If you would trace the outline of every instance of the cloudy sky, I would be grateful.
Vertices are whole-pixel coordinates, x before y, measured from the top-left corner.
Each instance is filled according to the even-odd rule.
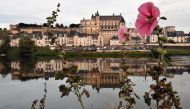
[[[126,25],[131,27],[132,25],[133,27],[138,13],[137,9],[141,4],[145,2],[150,1],[154,2],[156,6],[160,7],[161,14],[162,16],[166,16],[169,20],[160,22],[162,26],[171,25],[171,26],[175,25],[178,31],[179,30],[184,30],[185,32],[189,32],[190,30],[190,1],[188,0],[1,0],[0,7],[0,27],[8,27],[9,24],[16,24],[20,22],[29,23],[36,23],[41,24],[45,22],[46,22],[46,17],[50,15],[52,10],[55,10],[56,8],[57,3],[60,2],[61,4],[61,13],[59,14],[58,21],[59,23],[63,23],[64,25],[68,25],[71,23],[79,23],[82,18],[90,18],[92,14],[96,12],[98,10],[101,15],[119,14],[121,13],[124,17],[126,21]]]

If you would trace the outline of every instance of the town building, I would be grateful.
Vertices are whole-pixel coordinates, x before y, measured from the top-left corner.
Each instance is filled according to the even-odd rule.
[[[184,31],[177,31],[175,28],[175,26],[165,26],[167,27],[162,27],[162,31],[159,35],[159,37],[166,37],[168,40],[172,40],[176,43],[186,43],[190,42],[190,35],[189,33],[185,34]],[[153,33],[148,39],[149,43],[156,43],[158,42],[158,38],[157,34],[155,34]]]
[[[48,35],[42,35],[41,32],[34,32],[30,34],[19,35],[17,36],[11,37],[10,46],[13,47],[19,47],[19,40],[24,37],[30,37],[32,41],[33,40],[35,45],[39,47],[48,47],[53,48],[57,46],[57,43],[60,46],[68,47],[81,46],[81,47],[88,46],[103,46],[103,37],[98,34],[94,34],[80,33],[76,31],[65,32],[55,31],[53,33],[54,38],[55,36],[56,38],[56,44],[54,43],[50,43],[52,42],[52,38],[48,37]]]
[[[168,32],[165,34],[160,34],[159,37],[167,37],[168,40],[172,40],[176,43],[186,43],[190,42],[190,34],[184,34],[184,32],[182,31],[174,31],[172,32]],[[158,41],[158,36],[155,34],[151,35],[149,38],[149,42],[152,43],[157,43]]]
[[[80,31],[81,33],[85,33],[92,34],[92,33],[99,34],[102,36],[103,36],[104,45],[109,45],[109,42],[112,37],[116,35],[117,35],[118,30],[120,26],[125,26],[125,21],[122,15],[121,14],[119,15],[114,15],[116,14],[110,15],[100,15],[98,11],[97,10],[97,14],[96,12],[94,16],[92,13],[91,19],[82,19],[80,23],[81,24],[80,27]]]

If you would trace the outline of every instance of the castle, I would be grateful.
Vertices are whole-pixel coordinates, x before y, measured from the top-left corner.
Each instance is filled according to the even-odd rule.
[[[94,16],[92,13],[91,19],[85,19],[81,20],[80,25],[81,23],[80,28],[80,32],[84,33],[95,34],[97,33],[101,35],[102,37],[103,35],[103,40],[105,45],[108,45],[110,40],[113,36],[117,35],[117,32],[120,26],[125,26],[125,21],[122,15],[118,15],[112,14],[114,15],[104,16],[100,15],[98,11],[97,11]]]

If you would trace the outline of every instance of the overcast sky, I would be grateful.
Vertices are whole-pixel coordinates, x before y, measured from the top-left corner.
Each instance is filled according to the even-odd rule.
[[[162,27],[163,26],[169,25],[171,26],[175,25],[178,31],[179,30],[184,30],[185,32],[189,32],[190,30],[190,0],[1,0],[0,7],[0,27],[8,27],[9,24],[16,24],[20,22],[29,23],[36,23],[41,24],[46,22],[46,17],[50,15],[52,11],[56,9],[56,6],[59,1],[61,4],[61,13],[59,14],[58,21],[59,23],[63,23],[64,25],[68,25],[71,23],[79,23],[82,18],[90,18],[92,14],[96,12],[98,10],[101,16],[102,15],[111,15],[114,13],[119,15],[121,12],[124,17],[126,22],[126,25],[129,27],[134,26],[135,21],[138,13],[137,8],[143,3],[149,1],[151,1],[155,3],[155,5],[159,7],[161,12],[161,16],[166,16],[169,20],[160,22]]]

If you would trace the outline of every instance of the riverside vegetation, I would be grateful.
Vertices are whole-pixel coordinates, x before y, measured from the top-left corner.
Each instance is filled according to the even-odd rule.
[[[121,52],[105,52],[87,51],[83,51],[79,50],[81,51],[68,51],[64,53],[64,58],[121,58]],[[59,52],[58,52],[51,50],[47,47],[34,47],[32,51],[30,57],[31,58],[45,59],[50,58],[62,58],[60,57],[59,56]],[[148,51],[126,51],[126,56],[130,58],[149,58],[151,57],[151,53]],[[12,59],[17,59],[21,58],[20,51],[21,50],[17,47],[13,47],[15,48],[9,48],[7,52],[6,57]],[[190,55],[190,50],[184,49],[167,49],[168,54],[172,55],[170,56],[185,55]]]

